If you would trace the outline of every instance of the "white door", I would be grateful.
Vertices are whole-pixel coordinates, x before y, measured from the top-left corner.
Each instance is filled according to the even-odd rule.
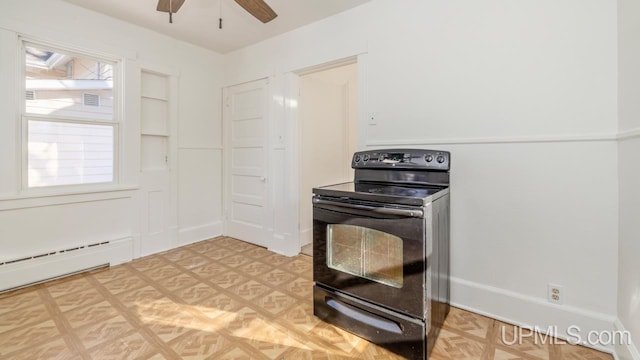
[[[224,112],[223,116],[225,144],[225,234],[246,241],[262,246],[268,247],[270,216],[268,165],[268,80],[259,80],[254,82],[233,86],[225,89],[223,94],[224,100]]]
[[[143,70],[141,74],[141,142],[140,185],[141,201],[140,252],[142,256],[166,250],[175,247],[177,242],[177,208],[175,171],[171,171],[172,165],[175,170],[175,158],[173,149],[172,129],[175,107],[171,106],[173,89],[173,82],[171,77],[167,75]]]

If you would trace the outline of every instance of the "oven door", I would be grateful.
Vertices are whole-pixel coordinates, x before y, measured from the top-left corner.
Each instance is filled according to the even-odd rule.
[[[422,319],[425,315],[425,310],[428,286],[425,282],[429,279],[427,257],[431,250],[425,240],[425,218],[424,208],[418,207],[389,208],[380,203],[345,202],[345,200],[314,197],[313,220],[313,247],[314,281],[319,284],[373,303]]]

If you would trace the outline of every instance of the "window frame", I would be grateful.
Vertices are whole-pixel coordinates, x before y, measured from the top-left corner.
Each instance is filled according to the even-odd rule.
[[[111,190],[121,184],[121,133],[123,113],[123,81],[122,76],[124,59],[113,56],[102,54],[89,50],[79,49],[24,37],[20,37],[19,42],[20,62],[18,75],[20,86],[19,109],[18,119],[20,132],[19,140],[20,172],[20,192],[24,194],[54,193],[87,193],[105,190]],[[31,47],[65,54],[70,56],[79,57],[104,63],[109,63],[112,67],[113,87],[112,85],[113,100],[112,104],[113,108],[111,120],[105,120],[67,116],[35,114],[27,112],[26,89],[26,47]],[[83,183],[39,186],[29,186],[29,121],[42,121],[58,123],[110,126],[113,130],[113,144],[112,181],[108,182]],[[84,99],[81,99],[84,107]]]

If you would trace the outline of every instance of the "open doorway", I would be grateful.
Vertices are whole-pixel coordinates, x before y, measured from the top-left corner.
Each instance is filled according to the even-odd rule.
[[[312,188],[322,186],[353,181],[353,171],[350,167],[351,158],[357,147],[358,98],[357,62],[350,62],[306,73],[300,74],[299,85],[300,90],[299,107],[300,180],[299,187],[299,236],[302,253],[311,255],[312,231]]]

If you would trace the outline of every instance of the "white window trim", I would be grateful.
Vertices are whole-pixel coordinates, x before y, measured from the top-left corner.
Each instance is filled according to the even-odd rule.
[[[89,119],[59,117],[47,115],[31,114],[26,112],[26,102],[24,96],[18,96],[19,104],[18,129],[20,129],[19,154],[20,159],[18,172],[20,179],[19,197],[45,197],[61,195],[106,192],[131,189],[131,186],[124,186],[121,182],[121,139],[123,135],[121,131],[121,119],[123,119],[123,75],[124,59],[114,56],[102,54],[89,50],[75,48],[20,36],[18,46],[20,63],[18,79],[19,85],[19,94],[26,94],[26,46],[32,46],[62,52],[68,55],[75,55],[97,61],[111,63],[113,67],[113,118],[109,121]],[[28,120],[37,120],[58,121],[62,122],[113,126],[114,133],[113,156],[113,182],[32,187],[28,186]]]

